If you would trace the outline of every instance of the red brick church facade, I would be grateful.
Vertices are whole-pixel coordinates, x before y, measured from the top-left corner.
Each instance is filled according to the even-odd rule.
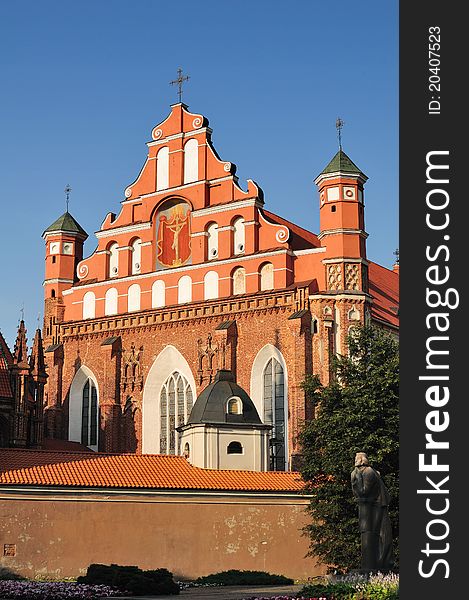
[[[153,129],[145,163],[135,181],[127,187],[119,216],[109,212],[97,233],[98,248],[88,257],[83,259],[83,244],[88,236],[68,211],[46,230],[44,345],[48,377],[45,392],[44,425],[46,438],[70,440],[100,451],[180,454],[176,428],[184,423],[197,396],[213,379],[218,369],[229,369],[251,397],[263,422],[273,425],[272,467],[281,470],[294,468],[301,451],[296,437],[302,423],[313,415],[301,386],[305,374],[315,373],[328,382],[331,354],[346,352],[346,335],[352,326],[370,320],[397,332],[398,274],[367,260],[364,215],[364,185],[367,178],[341,149],[315,181],[319,190],[320,232],[314,234],[266,210],[261,188],[249,179],[246,192],[238,184],[235,164],[220,159],[213,146],[207,119],[179,103],[172,106],[170,115]]]

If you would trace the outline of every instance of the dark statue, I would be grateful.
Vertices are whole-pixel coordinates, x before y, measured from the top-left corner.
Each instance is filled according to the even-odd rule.
[[[351,474],[352,491],[358,504],[359,526],[361,537],[361,569],[366,572],[377,571],[389,571],[392,567],[392,530],[388,511],[388,507],[390,499],[389,494],[378,472],[370,466],[366,453],[360,452],[355,455],[355,467]]]

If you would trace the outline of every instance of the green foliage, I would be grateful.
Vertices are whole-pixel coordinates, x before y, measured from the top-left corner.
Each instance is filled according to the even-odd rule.
[[[163,595],[168,594],[172,595],[179,594],[179,587],[173,580],[172,574],[166,569],[149,570],[144,571],[135,566],[121,566],[114,564],[109,565],[97,564],[93,564],[88,567],[86,576],[79,577],[77,582],[87,584],[112,586],[130,592],[135,595]]]
[[[341,581],[325,584],[309,584],[302,588],[297,595],[302,598],[320,598],[328,600],[398,600],[399,596],[399,578],[395,575],[386,575],[379,574],[371,576],[368,580],[365,576],[356,576],[346,577]]]
[[[356,590],[356,586],[350,583],[332,583],[330,584],[313,584],[307,585],[300,590],[299,596],[307,598],[323,598],[329,600],[353,600]]]
[[[390,335],[378,328],[367,326],[354,328],[348,338],[349,355],[334,359],[334,376],[328,386],[322,387],[316,376],[307,376],[302,384],[306,395],[315,408],[315,418],[306,424],[300,436],[304,458],[301,472],[309,490],[314,495],[309,508],[313,522],[306,528],[311,540],[311,553],[321,558],[333,570],[341,572],[360,567],[360,540],[357,517],[357,507],[351,491],[350,477],[356,452],[366,452],[372,466],[379,471],[391,496],[390,515],[393,528],[394,550],[398,548],[398,488],[399,410],[398,399],[399,387],[398,344]]]
[[[14,580],[24,580],[24,577],[21,576],[15,572],[6,567],[0,566],[0,581],[7,580],[13,581]]]
[[[214,584],[227,586],[242,585],[290,585],[295,582],[291,579],[281,575],[276,575],[261,571],[255,571],[229,570],[197,578],[194,583],[201,584]]]

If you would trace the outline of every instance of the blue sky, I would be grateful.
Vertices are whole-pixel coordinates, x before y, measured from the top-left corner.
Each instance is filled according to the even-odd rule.
[[[107,211],[118,212],[125,187],[134,180],[144,161],[152,127],[165,118],[177,97],[175,88],[168,85],[180,65],[190,77],[182,97],[192,112],[204,113],[213,129],[213,142],[222,159],[236,163],[242,188],[251,177],[264,189],[267,208],[317,233],[318,229],[318,199],[313,180],[337,151],[336,117],[344,119],[343,149],[369,177],[365,195],[369,258],[390,268],[398,242],[398,2],[373,0],[324,2],[317,0],[219,2],[211,0],[169,2],[144,0],[0,2],[0,71],[3,85],[0,102],[0,252],[1,268],[0,329],[12,347],[22,304],[30,339],[40,316],[42,324],[44,252],[43,230],[65,211],[65,184],[72,185],[70,211],[90,235],[84,254],[94,251],[97,231]]]

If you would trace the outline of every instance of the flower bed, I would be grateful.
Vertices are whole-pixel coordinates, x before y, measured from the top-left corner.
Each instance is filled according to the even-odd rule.
[[[318,584],[309,584],[305,586],[300,590],[299,595],[302,599],[298,598],[295,600],[308,600],[311,598],[322,598],[325,600],[398,600],[399,596],[399,576],[396,574],[383,574],[379,573],[368,577],[361,575],[348,575],[339,577],[333,582]]]
[[[93,585],[79,584],[71,582],[45,582],[14,580],[4,580],[0,582],[0,598],[7,600],[98,600],[101,598],[112,596],[123,596],[128,595],[112,587],[101,585]]]

